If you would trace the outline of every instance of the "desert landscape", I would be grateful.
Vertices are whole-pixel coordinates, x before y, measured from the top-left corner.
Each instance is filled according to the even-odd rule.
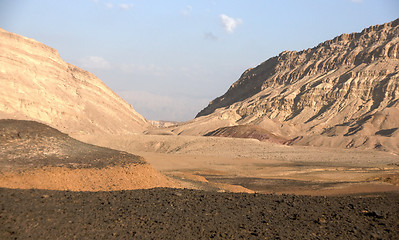
[[[0,239],[273,239],[399,239],[399,18],[391,22],[369,27],[358,33],[343,34],[304,51],[285,51],[244,72],[225,94],[214,99],[189,122],[149,121],[93,74],[63,61],[56,50],[35,40],[0,29]]]

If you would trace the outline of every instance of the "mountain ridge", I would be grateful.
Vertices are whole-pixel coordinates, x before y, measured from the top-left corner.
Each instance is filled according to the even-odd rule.
[[[266,77],[271,76],[277,72],[276,67],[279,67],[278,62],[282,60],[288,60],[293,57],[298,56],[293,63],[288,65],[292,68],[301,63],[311,60],[311,53],[319,49],[324,46],[329,46],[332,44],[336,44],[356,39],[367,33],[367,34],[371,34],[376,31],[380,31],[387,27],[396,28],[399,24],[399,19],[394,20],[394,21],[380,25],[376,25],[366,28],[360,33],[355,32],[350,34],[345,33],[332,39],[319,44],[315,47],[306,49],[301,51],[283,51],[277,56],[272,57],[260,64],[256,67],[247,69],[236,82],[234,82],[227,92],[223,95],[215,99],[204,109],[198,113],[196,117],[204,116],[210,113],[210,110],[207,110],[210,106],[224,100],[225,97],[234,89],[240,87],[244,84],[243,81],[252,79],[256,75],[262,74],[267,72]],[[378,48],[373,52],[375,55],[370,55],[369,58],[362,59],[360,55],[355,61],[355,65],[359,65],[362,63],[370,63],[377,53],[380,54],[383,49],[385,54],[389,56],[393,56],[399,59],[398,50],[398,43],[397,43],[389,49]],[[304,75],[293,75],[293,77],[289,75],[277,76],[275,83],[285,84],[289,84],[292,82],[286,80],[302,78],[307,74],[312,73],[312,67],[304,70]],[[333,70],[338,64],[335,62],[331,61],[328,70]],[[238,101],[243,100],[255,94],[252,93],[245,97],[240,97]],[[266,86],[256,86],[256,90],[260,91]],[[397,37],[397,30],[395,34],[387,37]],[[324,66],[318,64],[315,68],[321,68]],[[345,59],[338,59],[342,61],[350,59],[349,57]],[[253,73],[258,70],[263,72],[259,73]],[[268,72],[272,68],[274,72]],[[303,53],[307,59],[300,59],[304,58]],[[228,105],[222,105],[223,108]],[[349,56],[353,58],[355,56]]]
[[[147,120],[135,111],[133,107],[115,93],[93,74],[63,61],[56,50],[35,40],[0,29],[0,87],[0,118],[7,118],[38,121],[49,125],[69,134],[113,133],[113,134],[141,132],[149,126]]]
[[[389,23],[369,27],[358,33],[344,34],[319,44],[315,47],[300,51],[285,51],[276,56],[269,59],[254,68],[246,70],[237,81],[233,83],[226,93],[212,101],[206,108],[199,112],[194,122],[201,122],[206,118],[220,118],[220,115],[229,113],[234,115],[235,120],[230,121],[229,125],[257,125],[272,133],[292,138],[291,144],[337,147],[355,147],[380,148],[390,151],[399,152],[399,132],[395,130],[399,125],[399,84],[399,18]],[[390,137],[379,134],[386,131],[391,131]]]

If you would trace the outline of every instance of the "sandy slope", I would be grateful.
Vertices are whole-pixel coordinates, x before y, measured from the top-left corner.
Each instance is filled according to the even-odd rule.
[[[124,152],[91,145],[78,141],[52,128],[40,123],[31,121],[5,120],[0,120],[0,187],[28,189],[32,188],[43,189],[81,191],[101,191],[137,189],[160,187],[181,187],[177,182],[165,176],[148,164],[142,157]]]
[[[148,164],[143,165],[133,165],[108,167],[99,169],[95,168],[73,169],[58,167],[48,167],[20,172],[4,172],[0,173],[0,187],[18,189],[39,189],[58,190],[81,191],[108,191],[121,190],[144,189],[159,187],[181,187],[178,183],[166,177],[154,169]]]
[[[133,152],[142,156],[155,168],[170,176],[199,185],[206,180],[211,183],[239,185],[255,191],[267,193],[271,192],[304,194],[333,194],[353,192],[399,191],[399,185],[384,182],[386,174],[399,174],[399,156],[378,151],[306,147],[296,146],[288,146],[248,139],[162,135],[127,135],[125,136],[105,136],[101,138],[86,136],[76,136],[80,140],[129,152]],[[198,175],[205,178],[199,179]]]

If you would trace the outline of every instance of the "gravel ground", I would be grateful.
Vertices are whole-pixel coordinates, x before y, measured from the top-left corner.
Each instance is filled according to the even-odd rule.
[[[0,239],[302,239],[399,239],[399,195],[386,193],[378,196],[359,196],[319,197],[284,195],[242,194],[208,192],[192,190],[158,188],[159,189],[106,192],[73,192],[65,191],[0,189]]]

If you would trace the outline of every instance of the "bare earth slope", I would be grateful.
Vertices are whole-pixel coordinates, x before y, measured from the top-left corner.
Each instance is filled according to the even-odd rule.
[[[293,138],[292,144],[338,147],[361,147],[382,149],[399,153],[399,19],[392,22],[367,28],[360,33],[344,34],[320,44],[314,48],[301,51],[286,51],[275,57],[269,59],[255,68],[247,70],[230,88],[224,95],[215,99],[197,115],[197,119],[174,130],[182,134],[203,134],[221,127],[236,125],[257,125],[274,134]]]
[[[107,133],[118,134],[136,132],[141,132],[150,124],[127,103],[112,91],[100,80],[94,75],[77,67],[67,63],[62,60],[56,50],[34,40],[0,29],[0,118],[21,119],[40,121],[67,133]]]
[[[0,120],[0,187],[15,188],[29,188],[82,191],[117,190],[162,187],[178,187],[174,182],[155,170],[141,157],[129,153],[91,145],[75,140],[53,128],[37,122],[18,120]]]
[[[257,139],[261,141],[268,141],[278,143],[283,143],[287,141],[287,139],[275,135],[259,127],[251,125],[239,125],[235,126],[227,127],[220,128],[214,131],[208,133],[204,135],[207,136],[229,137],[238,138],[250,138]]]

